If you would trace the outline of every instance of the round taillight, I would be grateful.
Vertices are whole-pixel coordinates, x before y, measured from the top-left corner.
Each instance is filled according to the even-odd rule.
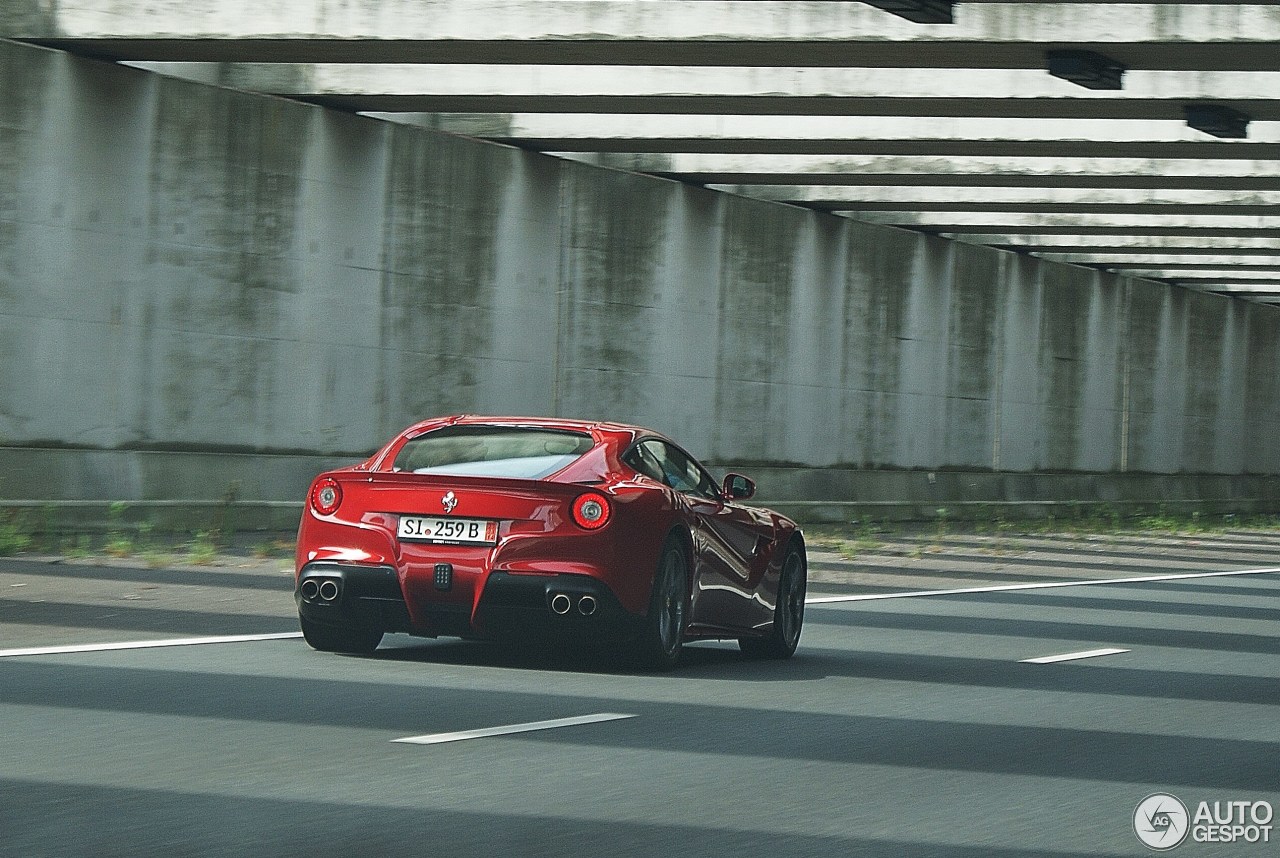
[[[592,492],[579,496],[575,501],[572,508],[573,517],[576,524],[585,529],[594,530],[601,528],[607,523],[610,517],[610,507],[608,501],[604,495]]]
[[[342,491],[340,485],[330,477],[316,483],[311,493],[311,503],[314,511],[321,515],[330,515],[336,511],[342,502]]]

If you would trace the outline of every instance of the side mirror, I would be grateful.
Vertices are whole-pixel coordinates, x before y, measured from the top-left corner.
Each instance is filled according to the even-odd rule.
[[[740,474],[730,473],[725,476],[723,483],[723,495],[729,500],[744,500],[752,498],[756,491],[756,485],[752,480]]]

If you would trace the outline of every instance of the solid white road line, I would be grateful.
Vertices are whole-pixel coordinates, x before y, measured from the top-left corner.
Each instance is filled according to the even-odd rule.
[[[1099,649],[1020,660],[1020,663],[1039,664],[1048,664],[1125,653],[1131,650],[1116,648],[1104,648]]]
[[[631,714],[611,713],[599,713],[590,715],[463,731],[401,738],[392,742],[428,745],[445,743],[470,739],[505,735],[632,718],[637,716]]]
[[[301,632],[188,638],[142,641],[55,646],[0,650],[0,658],[28,656],[66,654],[196,645],[250,642],[301,638]]]
[[[907,591],[890,593],[812,597],[805,600],[808,605],[918,597],[941,596],[980,593],[987,593],[1098,585],[1130,584],[1221,577],[1268,574],[1280,572],[1280,567],[1200,573],[1179,573],[1138,577],[1056,582],[1029,583],[928,591]]]

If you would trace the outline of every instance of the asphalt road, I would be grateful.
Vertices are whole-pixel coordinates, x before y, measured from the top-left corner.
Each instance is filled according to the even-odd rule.
[[[12,655],[17,647],[293,631],[288,577],[278,562],[198,571],[0,560],[0,701],[0,856],[669,856],[1064,856],[1149,854],[1133,832],[1134,809],[1149,793],[1171,792],[1194,813],[1199,802],[1265,801],[1280,808],[1280,574],[1270,573],[832,602],[810,605],[800,651],[790,662],[749,662],[728,644],[698,644],[672,675],[637,674],[595,657],[391,636],[371,658],[311,652],[299,638],[41,655]],[[1169,545],[1166,563],[1149,547],[1055,542],[987,555],[964,538],[922,559],[914,587],[875,587],[857,579],[857,565],[819,556],[811,598],[988,586],[1258,569],[1280,564],[1280,539],[1240,536]],[[432,744],[393,740],[604,713],[634,717]],[[1278,844],[1207,844],[1186,840],[1176,855],[1262,855],[1280,852]],[[1022,660],[1101,648],[1127,651],[1046,665]],[[867,575],[912,573],[909,559],[889,553]]]

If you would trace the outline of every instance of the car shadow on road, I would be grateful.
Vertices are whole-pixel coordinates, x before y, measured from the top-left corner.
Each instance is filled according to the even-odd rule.
[[[768,670],[768,666],[780,666],[787,662],[756,660],[743,655],[736,643],[716,642],[687,643],[675,670],[658,674],[641,665],[620,645],[529,639],[498,643],[492,640],[432,639],[413,638],[407,635],[388,635],[378,651],[353,658],[370,658],[377,661],[417,662],[468,667],[496,667],[619,675],[649,674],[697,679],[749,679],[755,681],[773,679],[777,671]],[[729,677],[721,673],[727,668],[734,672]],[[746,675],[735,671],[735,667],[745,668]],[[775,679],[796,679],[779,674]],[[805,679],[820,679],[813,675]]]
[[[397,635],[388,637],[380,648],[372,654],[347,656],[353,658],[476,667],[484,667],[614,675],[650,675],[686,679],[734,681],[790,681],[824,679],[828,674],[796,667],[808,661],[802,651],[790,660],[748,659],[734,643],[703,641],[685,645],[679,665],[673,671],[658,673],[645,668],[618,647],[576,648],[573,644],[550,641],[523,641],[506,643],[454,639],[426,640]]]

